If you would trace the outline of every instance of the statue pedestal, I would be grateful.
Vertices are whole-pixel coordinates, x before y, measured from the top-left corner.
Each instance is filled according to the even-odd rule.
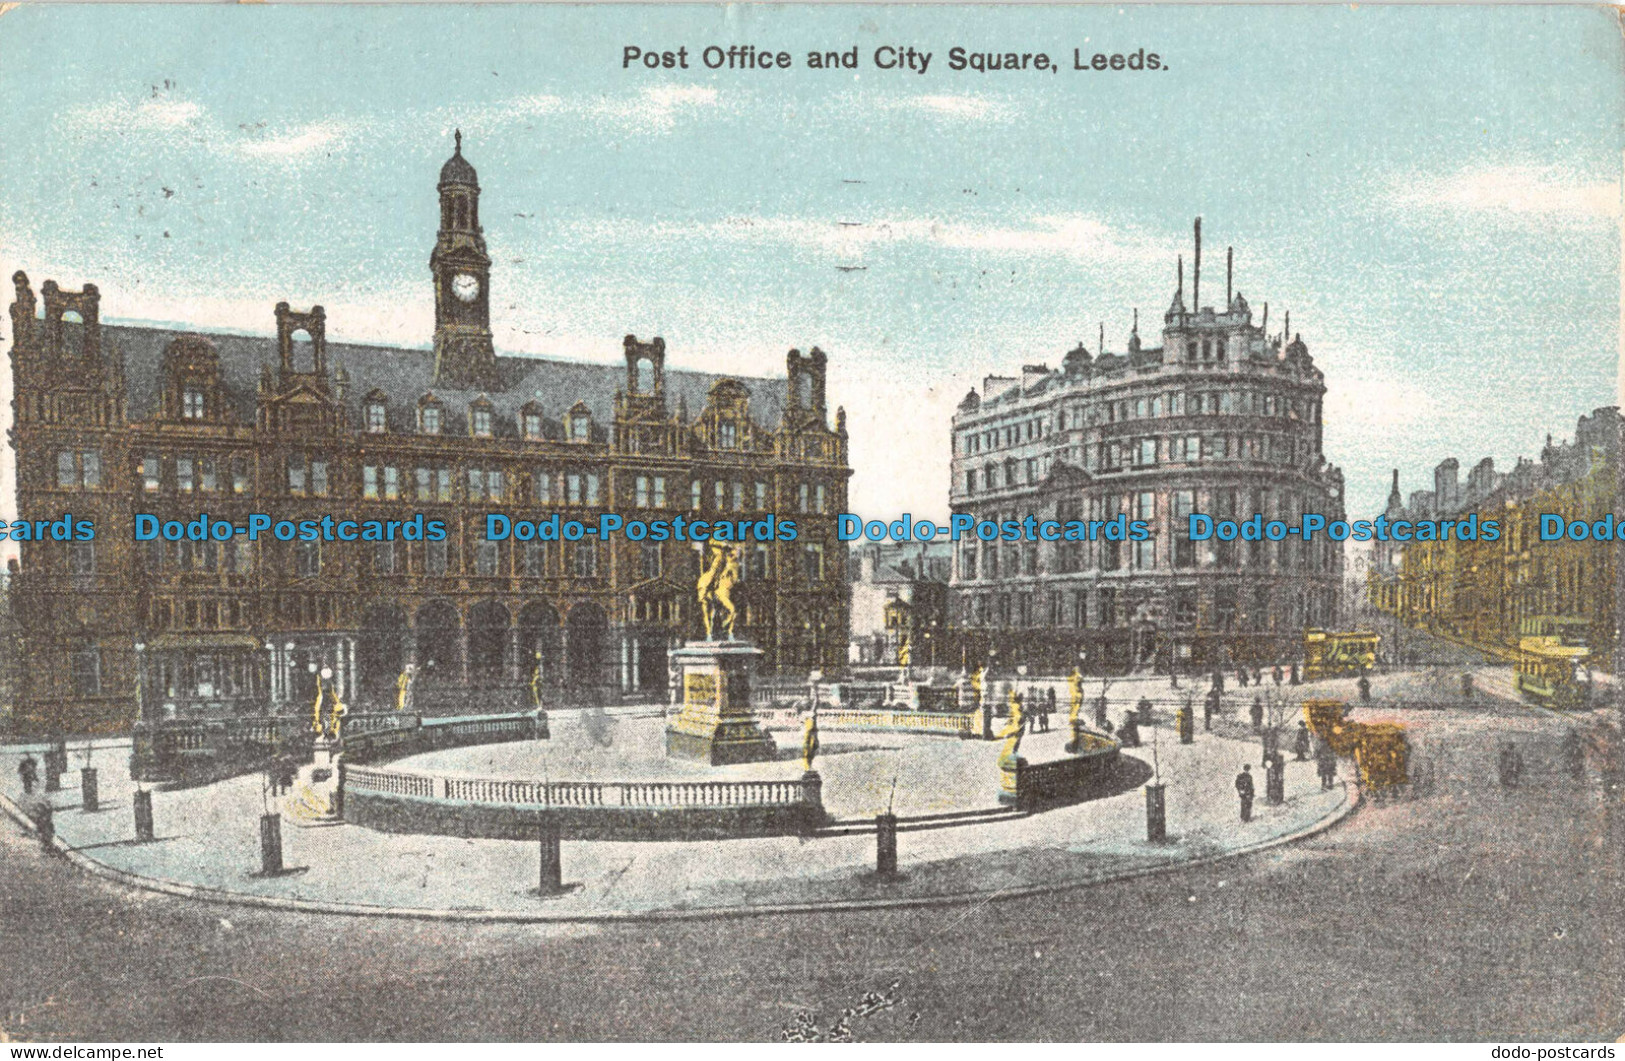
[[[689,643],[670,652],[670,658],[681,670],[682,707],[667,723],[666,748],[669,757],[697,760],[717,765],[773,760],[778,754],[772,738],[764,733],[754,717],[750,702],[751,670],[762,651],[743,641]]]

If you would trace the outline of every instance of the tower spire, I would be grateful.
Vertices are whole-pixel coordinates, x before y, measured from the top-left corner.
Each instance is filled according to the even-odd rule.
[[[1228,310],[1233,300],[1233,247],[1227,247],[1227,263],[1226,310]]]
[[[1201,241],[1201,219],[1199,215],[1195,220],[1194,227],[1194,237],[1193,290],[1192,311],[1199,314],[1201,310],[1200,293]]]
[[[1103,321],[1099,323],[1099,337],[1097,349],[1099,353],[1104,354],[1104,326]]]

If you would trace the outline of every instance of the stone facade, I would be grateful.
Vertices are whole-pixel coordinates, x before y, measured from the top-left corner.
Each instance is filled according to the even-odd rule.
[[[321,666],[355,709],[394,705],[396,678],[408,662],[418,671],[414,707],[424,712],[524,707],[537,652],[545,685],[571,698],[664,694],[668,645],[702,635],[694,595],[700,560],[689,543],[484,541],[484,514],[591,520],[610,509],[631,518],[799,518],[799,540],[744,547],[740,633],[764,650],[763,667],[836,668],[844,661],[848,612],[845,554],[824,514],[844,510],[848,475],[844,413],[825,409],[826,354],[789,352],[786,379],[734,379],[667,369],[665,343],[625,337],[623,367],[488,355],[490,262],[478,218],[479,182],[459,146],[440,176],[441,224],[431,262],[437,311],[432,350],[328,343],[324,308],[275,307],[275,339],[102,324],[97,287],[67,292],[48,279],[37,298],[26,275],[16,274],[12,313],[18,503],[22,519],[93,519],[94,542],[25,542],[12,597],[28,660],[17,700],[18,727],[74,731],[127,729],[141,707],[148,717],[198,717],[306,710]],[[191,521],[203,512],[241,524],[254,512],[282,519],[444,520],[446,542],[133,541],[132,515]]]
[[[1585,619],[1592,666],[1613,670],[1618,643],[1617,541],[1539,541],[1539,515],[1548,513],[1591,523],[1617,511],[1622,421],[1617,407],[1604,407],[1578,419],[1573,441],[1554,442],[1549,435],[1537,461],[1521,458],[1509,472],[1496,471],[1492,458],[1482,458],[1462,480],[1459,460],[1448,458],[1435,467],[1432,488],[1401,496],[1397,469],[1383,515],[1390,520],[1459,520],[1471,515],[1498,521],[1499,540],[1376,542],[1366,585],[1369,604],[1409,626],[1419,627],[1505,659],[1518,648],[1524,620],[1544,616]]]
[[[1331,625],[1339,610],[1342,546],[1330,541],[1192,542],[1185,533],[1190,511],[1239,520],[1258,514],[1292,523],[1304,512],[1343,517],[1343,475],[1322,454],[1324,380],[1301,337],[1286,328],[1273,334],[1229,281],[1222,309],[1200,305],[1200,221],[1189,309],[1182,266],[1158,347],[1143,344],[1136,319],[1124,352],[1092,353],[1081,344],[1065,355],[1061,369],[1027,364],[1019,376],[990,376],[964,399],[953,419],[952,509],[982,519],[1144,519],[1154,531],[1147,542],[961,542],[954,561],[953,617],[965,659],[1069,669],[1083,652],[1085,669],[1183,668],[1288,658],[1299,650],[1303,627]]]

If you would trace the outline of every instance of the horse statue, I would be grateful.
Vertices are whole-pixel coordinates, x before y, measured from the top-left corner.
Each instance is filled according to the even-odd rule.
[[[740,579],[740,570],[736,551],[732,545],[719,543],[714,546],[708,563],[697,584],[697,596],[708,642],[716,639],[717,626],[724,627],[727,640],[733,640],[735,631],[736,609],[731,597],[731,590]]]

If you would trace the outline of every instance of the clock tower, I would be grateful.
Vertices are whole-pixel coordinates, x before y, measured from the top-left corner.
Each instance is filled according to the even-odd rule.
[[[494,390],[500,386],[488,313],[490,262],[478,217],[479,188],[476,171],[461,153],[461,130],[455,134],[454,154],[443,166],[439,177],[440,228],[430,262],[435,288],[435,380],[439,386],[450,389]]]

